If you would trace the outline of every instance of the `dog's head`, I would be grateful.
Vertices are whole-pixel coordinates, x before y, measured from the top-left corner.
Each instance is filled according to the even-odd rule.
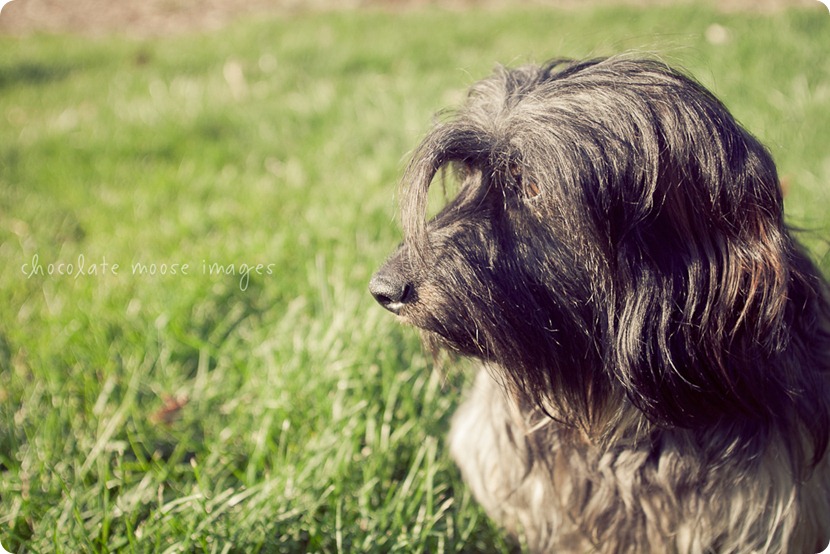
[[[764,428],[763,422],[786,414],[798,419],[824,418],[825,409],[811,411],[804,399],[822,388],[815,372],[798,369],[799,363],[816,363],[808,351],[828,350],[826,333],[815,348],[798,343],[806,336],[816,337],[827,311],[820,277],[792,240],[783,221],[782,197],[774,163],[765,148],[739,125],[720,102],[698,83],[658,62],[616,58],[499,70],[473,87],[463,108],[435,126],[415,152],[404,179],[402,217],[406,240],[373,278],[369,289],[382,305],[450,350],[484,359],[503,369],[516,394],[555,408],[560,416],[592,428],[629,402],[659,425],[701,428],[726,419],[746,422],[751,429]],[[444,167],[457,176],[458,192],[434,218],[426,222],[427,192],[434,178]]]

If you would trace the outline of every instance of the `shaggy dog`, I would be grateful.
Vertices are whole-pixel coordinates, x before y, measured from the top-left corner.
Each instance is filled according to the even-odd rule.
[[[503,69],[473,86],[462,108],[437,123],[415,152],[404,178],[402,197],[405,241],[371,280],[370,290],[381,305],[421,330],[429,344],[479,359],[483,366],[469,397],[454,417],[449,445],[465,479],[490,516],[538,553],[816,553],[830,542],[830,390],[830,303],[827,284],[783,222],[782,196],[775,166],[767,150],[734,120],[723,104],[694,80],[656,61],[613,58]],[[436,174],[447,166],[457,178],[459,192],[427,223],[428,190]]]

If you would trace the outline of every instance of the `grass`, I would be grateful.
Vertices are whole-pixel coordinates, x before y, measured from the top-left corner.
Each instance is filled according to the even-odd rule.
[[[445,428],[469,374],[432,368],[413,331],[396,325],[366,294],[367,278],[399,240],[393,195],[405,158],[437,110],[459,102],[466,87],[500,61],[512,64],[564,55],[581,57],[635,50],[651,51],[699,76],[771,149],[788,184],[787,212],[813,253],[827,269],[830,195],[830,17],[818,9],[770,15],[721,14],[698,7],[471,12],[333,13],[241,22],[219,32],[149,41],[64,36],[0,37],[0,543],[13,552],[403,552],[510,551],[513,547],[490,524],[468,494],[444,449]],[[725,45],[706,40],[720,29],[726,29]]]

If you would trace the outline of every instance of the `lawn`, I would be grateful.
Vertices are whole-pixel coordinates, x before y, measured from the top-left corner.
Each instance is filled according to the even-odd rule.
[[[438,110],[459,103],[467,86],[501,62],[511,65],[558,56],[582,57],[643,50],[687,69],[720,96],[744,124],[771,148],[786,182],[788,217],[826,271],[830,268],[830,18],[817,2],[816,9],[770,14],[725,14],[690,6],[641,11],[634,8],[587,8],[570,11],[515,10],[321,13],[242,21],[220,31],[150,40],[61,36],[0,37],[0,542],[11,552],[499,552],[514,548],[488,521],[467,492],[444,449],[446,426],[471,372],[461,364],[436,365],[422,352],[417,335],[375,305],[365,288],[371,273],[400,239],[395,203],[396,187],[407,156]]]

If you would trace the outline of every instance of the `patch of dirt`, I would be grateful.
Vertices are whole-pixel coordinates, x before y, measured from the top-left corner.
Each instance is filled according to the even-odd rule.
[[[455,10],[462,10],[474,8],[495,9],[511,6],[535,6],[574,9],[589,6],[618,5],[631,5],[647,7],[680,3],[669,0],[384,0],[116,0],[15,0],[3,7],[0,16],[0,34],[23,35],[36,32],[73,33],[88,35],[124,34],[136,37],[148,37],[218,29],[237,18],[258,15],[289,14],[334,10],[354,10],[366,8],[386,10],[408,10],[431,6]],[[738,11],[773,12],[791,7],[825,9],[817,0],[703,0],[721,10]],[[695,3],[687,0],[683,3]]]

